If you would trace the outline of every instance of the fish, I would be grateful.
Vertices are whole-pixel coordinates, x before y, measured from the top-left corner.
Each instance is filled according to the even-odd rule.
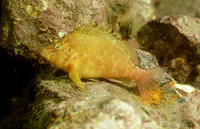
[[[138,60],[136,52],[132,50],[125,42],[121,40],[113,33],[111,33],[111,30],[105,30],[105,28],[100,25],[93,25],[95,24],[87,25],[85,24],[81,26],[78,26],[71,32],[62,37],[60,40],[47,46],[43,48],[41,52],[41,56],[49,62],[58,68],[68,73],[69,73],[69,77],[75,84],[79,90],[85,92],[86,88],[81,81],[82,78],[100,78],[111,79],[124,78],[133,79],[137,82],[140,94],[142,98],[159,102],[162,97],[162,92],[159,87],[159,84],[162,78],[163,71],[159,68],[149,70],[141,69],[138,65]]]

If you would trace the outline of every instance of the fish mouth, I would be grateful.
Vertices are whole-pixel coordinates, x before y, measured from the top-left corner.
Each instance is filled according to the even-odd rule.
[[[47,60],[50,60],[50,56],[49,52],[45,49],[44,48],[41,52],[41,56]]]

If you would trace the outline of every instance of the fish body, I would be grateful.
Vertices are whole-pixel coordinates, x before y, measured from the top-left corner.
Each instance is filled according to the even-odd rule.
[[[141,82],[142,86],[138,85],[140,90],[140,92],[143,97],[147,96],[148,98],[149,91],[157,89],[154,85],[155,81],[157,84],[157,77],[151,77],[152,72],[147,71],[137,67],[137,56],[135,52],[131,50],[124,42],[118,39],[111,33],[107,31],[102,30],[97,27],[91,27],[93,26],[87,27],[84,26],[77,28],[72,32],[66,35],[61,39],[57,42],[46,47],[42,50],[41,55],[52,64],[66,72],[68,72],[71,79],[76,85],[80,90],[84,91],[85,89],[80,79],[83,78],[130,78],[135,80],[139,83]],[[149,79],[153,81],[145,86],[146,81],[149,82]],[[146,77],[147,80],[141,81]]]

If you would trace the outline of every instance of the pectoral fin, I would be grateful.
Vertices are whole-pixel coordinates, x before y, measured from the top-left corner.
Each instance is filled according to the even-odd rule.
[[[74,62],[71,62],[69,69],[69,76],[71,80],[75,83],[77,87],[80,91],[85,92],[86,90],[86,89],[82,83],[80,79],[81,79],[80,75],[79,74],[79,66],[77,61],[72,61]]]

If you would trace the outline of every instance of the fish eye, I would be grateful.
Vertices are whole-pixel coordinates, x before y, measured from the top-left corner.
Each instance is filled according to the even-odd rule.
[[[61,49],[60,45],[56,45],[55,48],[57,50]]]

